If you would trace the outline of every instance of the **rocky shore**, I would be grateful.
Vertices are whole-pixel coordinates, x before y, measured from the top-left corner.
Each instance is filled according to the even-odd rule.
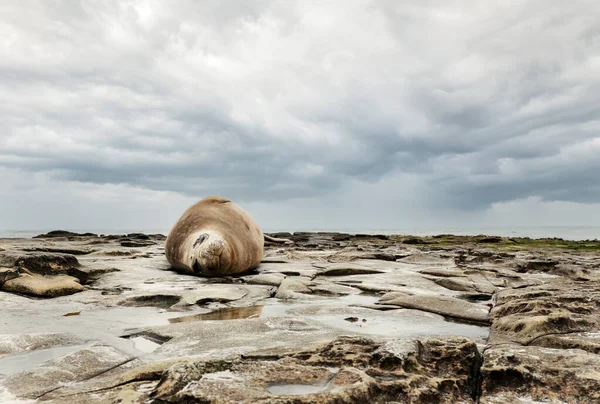
[[[254,272],[238,277],[201,278],[173,272],[164,257],[164,234],[99,235],[56,231],[30,239],[0,239],[0,402],[95,403],[470,403],[600,403],[600,241],[452,236],[420,237],[331,233],[278,233],[271,236],[293,239],[293,245],[267,246],[263,262]]]

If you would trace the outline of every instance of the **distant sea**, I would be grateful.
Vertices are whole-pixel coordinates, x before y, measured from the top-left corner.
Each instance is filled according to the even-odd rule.
[[[416,228],[388,229],[275,229],[266,228],[262,230],[267,233],[282,232],[339,232],[355,234],[390,234],[423,236],[443,234],[466,235],[490,235],[510,237],[553,238],[561,238],[567,240],[587,240],[600,239],[600,226],[548,226],[546,227],[515,227],[463,228],[458,227],[452,228],[434,228],[430,229]],[[170,229],[59,229],[82,233],[88,232],[96,234],[118,234],[139,233],[154,234],[158,233],[167,235]],[[0,230],[0,238],[28,238],[57,229],[17,230],[7,230]]]

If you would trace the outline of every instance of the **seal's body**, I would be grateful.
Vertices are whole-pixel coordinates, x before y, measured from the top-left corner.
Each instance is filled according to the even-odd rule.
[[[185,211],[170,232],[166,242],[166,257],[172,266],[181,271],[191,274],[203,276],[217,276],[239,274],[259,266],[263,256],[264,237],[262,231],[250,215],[236,204],[227,199],[216,196],[211,196],[203,199]]]

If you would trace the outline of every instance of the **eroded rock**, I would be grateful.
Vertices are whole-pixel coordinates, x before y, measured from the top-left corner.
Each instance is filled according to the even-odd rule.
[[[19,277],[19,273],[17,269],[16,268],[12,268],[0,267],[0,287],[7,281]]]
[[[0,255],[0,265],[7,267],[18,267],[26,269],[30,271],[46,275],[51,274],[55,274],[59,271],[63,271],[73,268],[79,267],[80,265],[76,257],[70,254],[46,253],[30,253],[9,252]]]
[[[262,274],[255,275],[248,277],[247,282],[250,284],[255,284],[275,286],[279,287],[281,283],[286,276],[280,273],[260,273]]]
[[[481,403],[487,404],[498,403],[523,402],[523,399],[537,400],[545,402],[590,403],[600,402],[600,356],[595,354],[575,349],[556,349],[532,346],[526,347],[511,345],[501,345],[486,350],[481,370],[482,384],[482,392]]]
[[[102,345],[96,345],[78,351],[72,354],[56,359],[47,362],[33,370],[12,375],[2,383],[11,393],[19,397],[32,399],[40,397],[46,393],[66,383],[80,381],[93,377],[128,361],[132,358],[111,347]]]
[[[156,307],[166,309],[178,303],[183,298],[177,295],[157,294],[153,294],[151,295],[142,295],[138,296],[130,297],[119,302],[118,304],[122,306],[135,307]]]
[[[302,282],[299,278],[301,277],[288,277],[282,281],[279,287],[275,296],[276,298],[285,300],[296,299],[310,299],[315,297],[310,296],[311,290],[307,285],[306,287],[306,282]]]
[[[346,264],[344,265],[334,265],[328,267],[318,274],[320,276],[336,276],[359,275],[365,275],[383,273],[384,271],[368,267],[356,265],[350,265]]]
[[[4,355],[8,355],[37,350],[42,349],[46,349],[58,346],[64,346],[84,343],[79,339],[69,334],[59,333],[36,333],[34,334],[0,334],[0,357]]]
[[[475,397],[477,388],[476,373],[480,357],[475,345],[466,339],[380,342],[360,337],[340,337],[326,344],[305,350],[269,350],[268,361],[259,359],[265,357],[265,353],[249,354],[242,359],[188,362],[174,365],[166,372],[150,397],[167,402],[309,403],[324,403],[389,402],[393,400],[410,403],[431,402],[445,403],[470,402]],[[289,395],[295,388],[306,393],[299,395]]]
[[[485,306],[471,303],[458,299],[446,296],[428,295],[413,295],[409,296],[398,296],[392,299],[386,299],[379,301],[387,305],[396,305],[402,307],[426,311],[458,319],[483,323],[489,323],[488,310]]]
[[[527,345],[532,344],[537,344],[538,339],[554,334],[563,334],[587,332],[599,332],[600,326],[600,285],[596,283],[569,281],[559,281],[522,289],[500,291],[497,295],[497,304],[491,313],[493,320],[490,337],[490,343],[495,344],[499,343],[514,342]],[[543,340],[548,345],[547,338]]]

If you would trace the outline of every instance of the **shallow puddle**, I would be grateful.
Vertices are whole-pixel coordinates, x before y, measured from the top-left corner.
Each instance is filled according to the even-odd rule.
[[[169,323],[174,323],[195,321],[218,320],[232,320],[241,319],[256,318],[260,316],[264,306],[260,305],[255,306],[241,307],[231,307],[219,309],[206,313],[177,317],[169,319]]]
[[[360,307],[365,306],[369,307],[375,305],[379,299],[377,295],[363,294],[357,294],[338,297],[330,299],[288,302],[273,298],[264,300],[262,305],[243,307],[233,307],[218,309],[209,313],[197,314],[168,319],[170,323],[213,320],[229,320],[293,316],[317,321],[327,326],[339,329],[353,333],[364,334],[372,336],[405,338],[429,335],[450,336],[463,336],[480,342],[487,338],[489,331],[488,327],[465,323],[448,321],[441,316],[429,313],[398,308],[387,312]]]
[[[58,347],[38,350],[20,353],[7,356],[0,359],[0,375],[8,376],[33,369],[42,364],[48,361],[62,357],[86,348],[90,346],[86,344],[83,345],[78,345]]]
[[[230,307],[217,309],[211,312],[170,318],[168,322],[173,323],[196,321],[219,320],[230,320],[284,316],[289,315],[288,311],[301,307],[316,305],[370,305],[375,304],[378,300],[377,296],[365,294],[360,294],[356,295],[349,295],[328,299],[290,303],[273,298],[264,300],[265,305],[259,305],[244,307]]]
[[[129,338],[129,340],[133,342],[135,349],[141,352],[148,353],[154,352],[161,344],[155,342],[145,338],[141,336]]]
[[[267,387],[267,389],[270,393],[278,395],[302,395],[318,393],[325,391],[327,389],[327,385],[319,385],[297,384],[274,384]]]
[[[332,327],[355,333],[365,334],[375,336],[404,338],[428,335],[463,336],[475,340],[483,340],[487,338],[489,332],[488,328],[475,325],[450,322],[436,316],[424,316],[416,314],[396,315],[387,315],[374,313],[373,315],[360,312],[353,313],[349,311],[344,313],[301,315],[303,317],[315,320]],[[353,321],[347,319],[357,319]]]

